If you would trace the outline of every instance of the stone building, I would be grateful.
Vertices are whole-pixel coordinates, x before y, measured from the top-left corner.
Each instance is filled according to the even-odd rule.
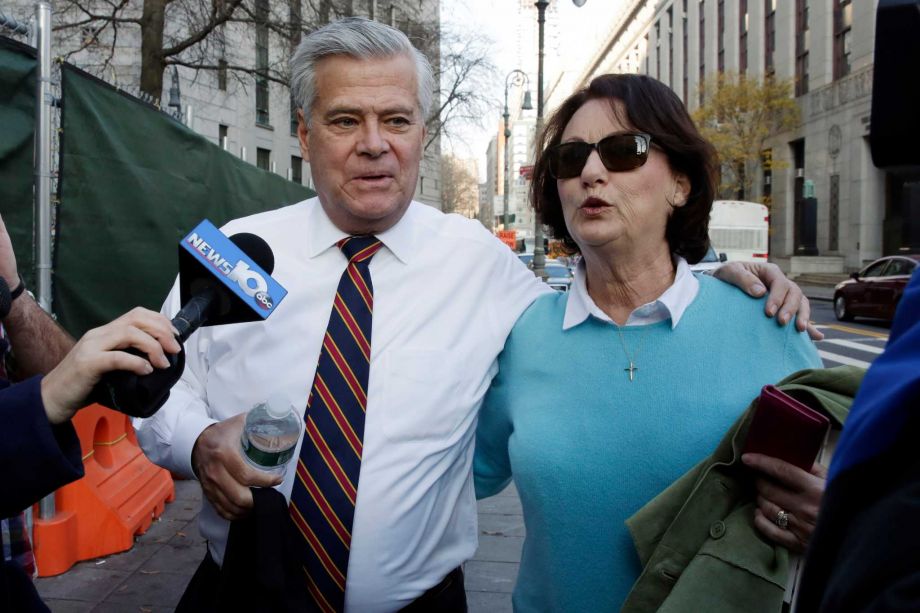
[[[774,171],[762,170],[750,200],[764,199],[771,204],[771,258],[789,272],[842,272],[857,269],[880,255],[920,250],[920,244],[912,244],[909,210],[920,194],[907,177],[879,170],[872,163],[868,139],[872,91],[876,0],[625,0],[615,25],[573,85],[583,85],[596,75],[612,72],[648,73],[669,85],[692,111],[701,104],[700,82],[720,71],[738,72],[758,79],[766,75],[794,81],[794,94],[801,111],[801,122],[797,129],[771,136],[766,152],[779,163]],[[547,92],[550,110],[571,92],[571,87]]]
[[[219,26],[177,63],[169,66],[163,76],[161,106],[177,115],[190,128],[252,164],[309,186],[312,182],[309,167],[302,159],[296,134],[296,118],[287,85],[276,81],[286,81],[286,65],[299,38],[295,32],[308,31],[339,16],[354,15],[368,17],[398,27],[425,51],[437,71],[440,57],[440,0],[322,0],[318,2],[263,0],[245,1],[236,19]],[[129,23],[103,25],[103,18],[80,27],[61,29],[64,24],[87,20],[82,8],[96,7],[94,0],[52,0],[53,54],[136,96],[141,90],[141,39],[139,26]],[[440,138],[426,144],[415,198],[440,209]],[[194,13],[195,2],[175,2],[166,12],[164,47],[188,35],[187,25],[208,16]],[[29,21],[34,10],[32,0],[13,0],[4,10],[22,21]],[[137,0],[118,4],[118,18],[138,19],[142,14],[144,2]],[[259,77],[257,70],[270,74],[272,78]],[[433,108],[438,107],[436,91]]]

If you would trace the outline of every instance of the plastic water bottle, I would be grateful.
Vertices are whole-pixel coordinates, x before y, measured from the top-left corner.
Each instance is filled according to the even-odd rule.
[[[244,458],[254,467],[267,472],[282,473],[294,453],[303,423],[302,418],[297,413],[290,402],[285,398],[275,394],[267,402],[256,405],[247,415],[241,438],[241,450]]]

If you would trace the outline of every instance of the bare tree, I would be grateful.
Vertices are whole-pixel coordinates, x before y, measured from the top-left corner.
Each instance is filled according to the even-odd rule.
[[[490,59],[493,52],[493,42],[480,33],[442,29],[440,39],[441,52],[436,76],[440,85],[440,97],[428,121],[428,138],[426,148],[439,137],[447,140],[462,139],[459,128],[464,125],[483,127],[483,122],[492,118],[492,111],[498,107],[499,100],[489,94],[493,87],[493,82],[497,69]]]
[[[104,77],[121,50],[140,39],[140,90],[157,100],[162,96],[165,70],[174,65],[193,70],[215,72],[225,79],[234,78],[244,86],[256,80],[257,84],[271,82],[287,86],[289,82],[288,59],[303,35],[332,20],[354,14],[354,0],[289,0],[282,2],[263,0],[54,0],[55,32],[68,50],[64,57],[70,59],[80,54],[80,66]],[[440,92],[426,122],[428,129],[427,150],[440,138],[456,138],[454,127],[466,123],[478,124],[497,103],[486,94],[494,68],[489,58],[491,42],[477,34],[441,31],[440,23],[416,20],[391,8],[389,19],[431,60]],[[257,50],[255,64],[250,51],[254,46]]]
[[[442,210],[446,213],[454,212],[475,219],[478,209],[478,183],[470,161],[466,161],[449,155],[442,155],[441,160],[441,194]]]
[[[260,0],[54,0],[54,29],[68,50],[64,55],[66,60],[81,53],[89,70],[103,74],[116,59],[120,49],[140,39],[140,90],[156,99],[161,97],[165,69],[171,65],[187,66],[200,70],[222,70],[260,75],[271,80],[282,81],[272,66],[252,66],[236,60],[232,45],[227,44],[228,29],[235,23],[250,21],[257,12],[256,5],[267,2]],[[235,35],[245,32],[241,28]]]

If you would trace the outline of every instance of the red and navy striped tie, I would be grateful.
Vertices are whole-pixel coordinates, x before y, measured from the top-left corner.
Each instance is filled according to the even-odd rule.
[[[305,415],[305,431],[289,511],[304,540],[303,554],[304,570],[309,591],[322,612],[343,612],[351,535],[362,455],[369,367],[373,303],[373,289],[369,268],[370,260],[383,245],[375,236],[359,236],[344,238],[337,244],[349,260],[337,289]]]

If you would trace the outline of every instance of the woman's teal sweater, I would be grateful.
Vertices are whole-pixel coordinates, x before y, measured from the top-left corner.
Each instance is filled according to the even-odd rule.
[[[474,465],[476,492],[479,498],[495,495],[514,479],[523,507],[526,531],[519,576],[513,597],[515,611],[591,612],[617,611],[642,569],[623,521],[715,449],[720,439],[765,384],[774,383],[796,370],[822,366],[816,349],[804,333],[798,333],[792,323],[782,328],[763,314],[763,300],[750,299],[734,287],[701,275],[699,293],[673,330],[670,319],[652,325],[621,328],[623,339],[638,369],[634,381],[628,379],[628,361],[615,325],[591,318],[568,330],[562,330],[567,294],[542,297],[517,322],[500,357],[499,370],[480,412]]]

